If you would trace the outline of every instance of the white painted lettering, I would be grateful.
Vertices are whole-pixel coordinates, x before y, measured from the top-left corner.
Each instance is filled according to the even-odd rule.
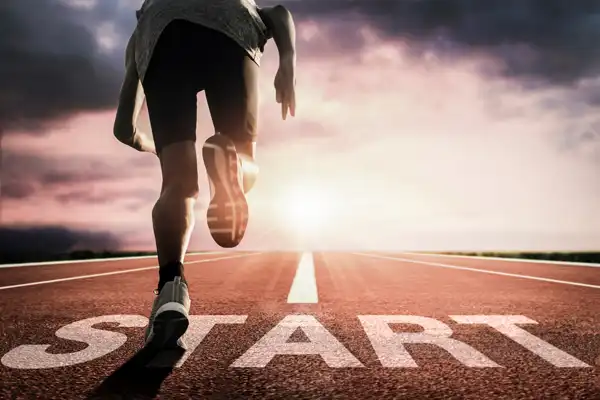
[[[561,350],[521,328],[516,324],[537,324],[537,322],[524,316],[520,315],[456,315],[449,317],[458,323],[463,324],[481,324],[488,325],[553,365],[557,367],[572,368],[590,367],[589,365]]]
[[[190,324],[183,338],[188,348],[185,353],[176,364],[175,367],[177,368],[181,366],[199,345],[216,324],[244,324],[248,316],[244,315],[208,315],[204,316],[200,315],[198,316],[190,316]]]
[[[451,338],[452,330],[445,324],[434,319],[420,316],[402,315],[366,315],[358,317],[382,365],[389,368],[410,367],[419,367],[403,344],[430,344],[438,346],[445,350],[464,365],[470,367],[500,367],[500,366],[472,347],[458,340]],[[422,326],[425,331],[419,332],[395,333],[389,325],[393,323],[400,324],[414,324]]]
[[[70,353],[54,354],[46,352],[50,345],[21,345],[5,354],[0,361],[4,365],[10,368],[23,369],[38,369],[62,367],[84,363],[106,355],[121,347],[127,340],[127,335],[120,333],[94,328],[93,325],[104,323],[117,323],[119,327],[145,327],[148,322],[148,318],[137,315],[109,315],[98,317],[90,318],[72,323],[59,329],[55,334],[59,338],[89,344],[85,349]]]
[[[308,355],[319,354],[328,366],[334,368],[363,367],[362,363],[356,358],[322,325],[313,316],[305,315],[288,315],[230,366],[235,367],[251,367],[264,368],[277,355]],[[287,343],[289,339],[297,329],[301,329],[310,341],[301,343]]]

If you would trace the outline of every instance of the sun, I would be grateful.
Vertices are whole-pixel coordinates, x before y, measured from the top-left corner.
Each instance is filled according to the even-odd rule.
[[[284,222],[293,229],[303,233],[309,233],[323,228],[326,224],[331,215],[334,206],[330,195],[325,191],[316,187],[308,185],[298,185],[289,189],[284,195],[281,203]]]

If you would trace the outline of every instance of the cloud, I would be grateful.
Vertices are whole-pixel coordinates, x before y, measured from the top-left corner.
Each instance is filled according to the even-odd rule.
[[[57,187],[72,186],[83,186],[89,190],[89,184],[94,183],[112,181],[119,178],[118,168],[93,158],[82,157],[78,159],[60,160],[55,157],[22,153],[5,150],[3,155],[2,166],[2,198],[21,198],[32,195],[38,191],[50,190]]]
[[[94,251],[113,250],[120,250],[120,245],[119,240],[110,233],[81,230],[75,230],[62,227],[0,227],[0,253],[6,255],[24,253],[42,253],[61,254],[76,250],[90,250]]]
[[[153,174],[149,173],[150,168],[159,162],[154,157],[132,158],[118,158],[107,156],[101,157],[87,153],[82,148],[77,156],[68,155],[58,152],[51,155],[41,154],[32,149],[28,151],[9,148],[15,140],[7,141],[9,147],[3,150],[0,199],[6,202],[15,200],[26,201],[41,197],[52,199],[60,204],[112,204],[119,202],[139,203],[144,202],[149,203],[157,197],[158,183],[148,188],[143,187],[145,180],[152,180]],[[52,142],[58,141],[56,135],[46,134]],[[133,152],[129,155],[140,155]]]
[[[49,123],[54,123],[79,112],[115,108],[123,72],[112,56],[103,52],[93,31],[96,27],[92,17],[95,9],[73,8],[54,0],[3,0],[0,16],[0,84],[2,91],[0,95],[0,125],[5,133],[18,131],[43,132]]]
[[[493,56],[504,64],[501,71],[505,76],[523,79],[531,79],[550,84],[571,84],[582,78],[596,76],[600,71],[600,48],[597,44],[600,33],[600,2],[594,0],[571,2],[560,0],[488,0],[484,1],[452,0],[403,1],[393,0],[362,1],[338,0],[304,0],[285,2],[299,21],[335,21],[334,38],[341,46],[340,50],[349,50],[367,45],[360,33],[361,22],[370,26],[384,36],[405,40],[416,56],[432,53],[442,56],[468,56],[479,53]]]
[[[434,55],[451,59],[481,54],[501,61],[492,72],[519,79],[528,84],[572,84],[583,78],[596,76],[600,70],[600,49],[596,44],[600,31],[600,3],[592,0],[567,3],[561,0],[488,0],[480,2],[461,0],[400,1],[395,0],[305,0],[301,1],[284,1],[295,14],[297,21],[305,25],[318,20],[317,40],[300,36],[302,56],[352,54],[370,45],[363,27],[370,26],[377,34],[403,41],[416,57]],[[123,48],[135,23],[134,10],[140,6],[141,0],[46,0],[4,0],[3,12],[0,16],[0,88],[0,124],[5,132],[43,132],[49,123],[55,123],[80,112],[113,108],[116,104],[123,71]],[[589,93],[580,97],[582,101],[597,102],[599,96]],[[276,1],[258,1],[262,5],[271,5]]]
[[[12,181],[7,181],[9,182],[3,180],[1,188],[1,198],[21,199],[25,199],[29,197],[34,194],[36,189],[30,182]]]

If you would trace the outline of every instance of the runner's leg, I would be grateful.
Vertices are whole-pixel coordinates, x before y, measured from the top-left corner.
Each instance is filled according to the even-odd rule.
[[[185,346],[180,339],[188,327],[190,302],[187,285],[183,272],[183,262],[195,221],[193,208],[198,196],[197,154],[195,149],[197,108],[196,96],[199,89],[196,76],[202,73],[194,57],[193,27],[183,21],[173,21],[163,32],[156,46],[143,84],[153,133],[162,173],[162,186],[160,196],[153,209],[152,215],[159,265],[158,295],[154,303],[146,333],[146,342],[157,347]]]
[[[253,186],[258,170],[254,161],[255,151],[258,98],[258,67],[248,56],[243,48],[223,34],[214,31],[212,43],[215,49],[213,62],[209,68],[210,79],[206,80],[205,92],[213,123],[217,134],[209,138],[203,146],[203,156],[211,188],[211,200],[207,213],[208,226],[214,240],[223,247],[236,247],[244,236],[248,220],[248,207],[245,195]]]
[[[255,162],[257,137],[259,90],[258,86],[259,74],[259,66],[253,62],[243,49],[234,42],[224,37],[222,45],[222,61],[211,70],[212,79],[206,85],[206,97],[216,131],[228,137],[235,145],[238,155],[242,161],[242,168],[244,175],[244,192],[248,192],[254,185],[258,172],[258,167]]]

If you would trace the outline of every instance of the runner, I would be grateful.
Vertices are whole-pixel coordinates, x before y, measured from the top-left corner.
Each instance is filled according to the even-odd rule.
[[[152,216],[159,263],[159,281],[146,335],[146,343],[158,347],[186,346],[180,339],[187,329],[190,301],[183,269],[184,258],[194,224],[193,208],[199,193],[196,146],[197,93],[204,89],[216,133],[206,141],[203,147],[203,157],[209,179],[211,199],[207,214],[207,222],[213,238],[221,247],[236,247],[245,234],[248,218],[248,208],[245,195],[253,185],[259,168],[254,164],[257,134],[258,84],[260,60],[268,40],[273,37],[279,52],[280,64],[275,78],[276,100],[281,104],[282,118],[295,114],[295,28],[291,13],[283,6],[260,8],[251,0],[146,0],[137,14],[137,26],[129,41],[126,52],[126,72],[114,126],[114,134],[122,142],[138,150],[157,154],[161,164],[162,178],[161,194],[153,209]],[[142,132],[137,125],[146,101],[152,132]]]

